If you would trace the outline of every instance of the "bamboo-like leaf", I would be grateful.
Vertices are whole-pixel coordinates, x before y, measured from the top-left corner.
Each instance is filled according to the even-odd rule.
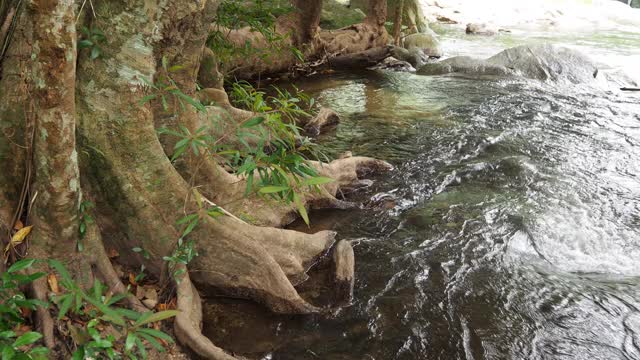
[[[305,206],[297,193],[293,193],[293,201],[295,204],[301,216],[306,224],[309,225],[310,223],[307,211]]]
[[[326,177],[311,177],[313,178],[309,178],[304,181],[303,181],[302,185],[307,186],[320,185],[333,182],[335,181],[334,179]]]
[[[9,273],[19,272],[20,271],[30,267],[34,264],[36,260],[34,259],[23,259],[14,263],[7,271]]]
[[[62,299],[61,304],[60,302],[59,309],[58,320],[62,319],[66,314],[70,308],[73,302],[74,297],[70,294],[66,294],[58,298],[58,299]]]
[[[267,186],[260,188],[259,192],[265,194],[277,193],[289,190],[289,187],[287,186]]]
[[[265,121],[265,117],[261,116],[256,116],[258,117],[254,117],[244,122],[241,126],[241,127],[246,128],[257,126]]]
[[[156,98],[158,96],[155,94],[151,94],[153,95],[148,95],[143,97],[139,102],[139,103],[141,106],[150,101]]]
[[[131,332],[127,334],[127,335],[125,343],[125,350],[127,351],[131,351],[135,345],[137,337],[135,333],[133,332]]]
[[[163,311],[154,313],[150,312],[144,314],[133,326],[139,327],[143,325],[168,319],[169,318],[174,317],[178,314],[178,310],[167,310]]]

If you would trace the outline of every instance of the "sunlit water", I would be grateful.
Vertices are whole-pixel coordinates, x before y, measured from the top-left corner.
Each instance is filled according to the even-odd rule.
[[[631,93],[605,91],[585,86],[563,87],[529,81],[421,76],[407,73],[371,72],[304,80],[299,85],[342,115],[342,123],[332,132],[319,139],[326,153],[337,155],[344,151],[385,159],[397,166],[394,172],[378,177],[374,186],[358,196],[358,200],[393,199],[393,207],[316,214],[316,226],[338,230],[340,238],[354,240],[357,277],[354,304],[332,317],[299,317],[280,321],[271,329],[279,345],[259,355],[266,359],[640,359],[640,97]],[[640,57],[640,35],[612,33],[593,37],[568,34],[557,41],[581,48],[612,67],[629,65],[627,57]],[[460,34],[449,33],[449,52],[489,56],[504,47],[555,36],[540,33],[527,38],[512,34],[500,38],[468,40]],[[622,46],[611,39],[625,38]]]

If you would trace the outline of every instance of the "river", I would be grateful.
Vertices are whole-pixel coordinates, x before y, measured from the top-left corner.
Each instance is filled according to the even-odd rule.
[[[335,229],[341,238],[352,240],[357,260],[354,303],[329,317],[273,317],[268,324],[247,322],[219,329],[213,322],[204,329],[219,345],[246,353],[254,358],[286,360],[301,359],[640,359],[640,95],[582,86],[556,85],[524,80],[437,76],[429,77],[406,73],[369,71],[356,74],[338,74],[301,80],[297,85],[342,115],[341,125],[318,140],[327,154],[335,157],[344,151],[385,159],[396,166],[393,172],[376,178],[375,184],[355,199],[370,204],[384,198],[386,206],[368,206],[361,210],[321,212],[312,217],[313,230]],[[469,37],[457,28],[440,28],[447,55],[490,56],[504,48],[525,43],[554,42],[580,49],[608,68],[621,68],[631,73],[640,70],[640,33],[617,31],[563,33],[514,31],[491,38]]]

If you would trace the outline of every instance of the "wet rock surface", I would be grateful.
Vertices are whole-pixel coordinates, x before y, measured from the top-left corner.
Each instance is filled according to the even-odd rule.
[[[409,35],[404,38],[404,49],[411,50],[415,48],[420,50],[429,57],[439,57],[443,56],[443,52],[438,39],[436,35],[433,31],[422,33],[417,33]]]
[[[477,59],[466,56],[453,57],[437,63],[427,64],[419,69],[418,73],[424,75],[462,74],[471,75],[516,76],[543,81],[575,83],[573,84],[593,82],[598,74],[598,66],[587,57],[579,52],[571,49],[549,45],[536,45],[530,46],[526,45],[507,49],[487,59]]]

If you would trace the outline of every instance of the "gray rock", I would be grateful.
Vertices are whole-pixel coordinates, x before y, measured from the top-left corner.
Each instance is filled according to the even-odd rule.
[[[410,64],[416,69],[421,67],[428,62],[429,58],[423,51],[415,47],[413,47],[410,51],[402,47],[394,47],[392,51],[392,55],[397,59],[408,62]]]
[[[419,50],[427,56],[430,57],[441,57],[443,53],[436,35],[433,31],[427,31],[429,32],[411,34],[404,38],[404,48],[410,51],[415,48]]]
[[[490,25],[483,23],[469,23],[466,27],[466,33],[469,34],[479,35],[492,36],[497,34],[498,33],[498,29]]]
[[[598,67],[583,54],[571,49],[549,45],[528,45],[507,49],[485,60],[462,56],[450,58],[440,62],[425,65],[418,70],[418,74],[427,75],[437,75],[458,73],[472,75],[517,76],[545,81],[576,83],[592,82],[598,74]]]
[[[387,57],[380,63],[369,69],[376,70],[387,70],[403,72],[415,72],[416,70],[412,65],[412,64],[406,61],[397,59],[394,57]]]
[[[479,75],[488,75],[501,76],[514,75],[513,71],[503,66],[491,64],[485,60],[473,58],[468,56],[457,56],[435,63],[430,63],[423,66],[417,71],[418,74],[423,75],[439,75],[455,73],[456,74]]]

